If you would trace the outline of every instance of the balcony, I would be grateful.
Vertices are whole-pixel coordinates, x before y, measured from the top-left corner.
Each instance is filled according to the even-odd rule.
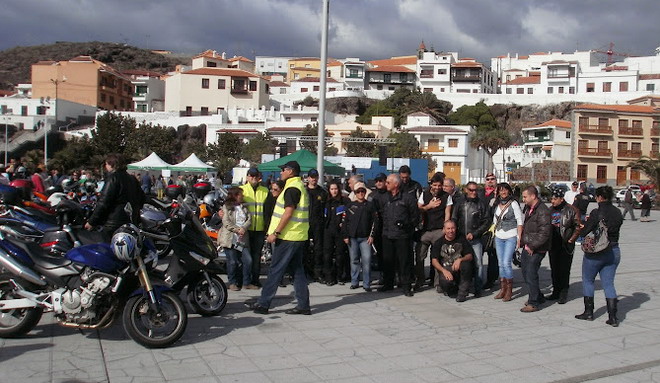
[[[432,71],[426,71],[422,70],[420,73],[419,77],[422,78],[433,78],[434,76]]]
[[[642,151],[640,150],[619,150],[618,153],[617,157],[619,158],[632,159],[636,159],[642,156]]]
[[[248,91],[247,87],[234,87],[230,89],[230,93],[233,94],[247,94],[248,92]]]
[[[350,78],[361,79],[364,77],[360,74],[348,74],[347,73],[346,78]]]
[[[610,149],[606,148],[578,148],[578,156],[598,158],[612,158],[612,153]]]
[[[549,141],[553,141],[552,137],[550,136],[530,136],[532,137],[528,137],[524,138],[524,143],[536,143]]]
[[[643,136],[643,129],[640,127],[619,127],[619,135],[622,136],[628,136],[639,137]]]
[[[660,158],[660,152],[653,152],[653,151],[649,153],[649,157],[654,158]]]
[[[607,135],[611,136],[614,133],[610,125],[579,125],[579,133],[585,134],[602,135]]]
[[[436,146],[428,146],[428,147],[423,149],[423,152],[430,153],[443,153],[444,151],[444,147]]]
[[[453,76],[452,77],[452,81],[457,82],[480,82],[482,77],[480,76],[482,75],[462,75],[458,74]]]
[[[655,127],[651,129],[651,137],[660,137],[660,127]]]

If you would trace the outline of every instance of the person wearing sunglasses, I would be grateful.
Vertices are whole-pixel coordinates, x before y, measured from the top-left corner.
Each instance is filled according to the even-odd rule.
[[[360,183],[356,185],[354,192],[356,200],[348,203],[342,228],[344,241],[349,247],[351,282],[350,289],[357,289],[359,286],[359,281],[360,271],[362,271],[363,287],[365,291],[371,292],[371,262],[372,246],[374,242],[374,234],[376,230],[378,216],[373,202],[366,199],[367,189],[365,185]]]
[[[486,173],[484,187],[478,191],[478,195],[481,201],[489,207],[491,216],[492,216],[498,204],[497,202],[498,196],[497,180],[494,173]],[[483,287],[485,289],[490,289],[498,279],[500,277],[499,272],[499,266],[497,253],[495,247],[491,248],[485,248],[482,250],[488,254],[487,278]]]

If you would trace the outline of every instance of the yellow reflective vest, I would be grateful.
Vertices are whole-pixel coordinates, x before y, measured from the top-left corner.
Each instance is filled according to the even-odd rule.
[[[256,191],[248,182],[240,187],[243,191],[243,200],[245,205],[246,205],[251,216],[252,222],[248,230],[251,231],[265,231],[264,203],[268,195],[268,189],[262,185],[258,185]]]
[[[297,188],[300,192],[301,198],[293,214],[284,228],[278,237],[278,239],[289,241],[305,241],[308,239],[309,223],[309,197],[301,178],[299,177],[292,177],[287,180],[284,188],[276,202],[268,231],[269,234],[273,234],[276,230],[279,224],[281,218],[285,211],[284,196],[288,188]]]

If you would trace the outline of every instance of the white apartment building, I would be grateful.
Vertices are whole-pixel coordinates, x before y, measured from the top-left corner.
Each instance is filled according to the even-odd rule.
[[[304,94],[316,92],[318,93],[320,90],[320,79],[317,77],[305,77],[290,82],[289,94]],[[345,89],[345,84],[336,80],[332,78],[326,78],[326,91],[331,92],[340,91]]]
[[[411,90],[415,89],[415,70],[411,69],[406,66],[400,65],[384,65],[367,69],[367,77],[366,81],[368,90],[383,90],[392,92],[399,88],[407,88]]]
[[[177,72],[166,79],[165,111],[177,111],[184,116],[213,114],[229,108],[258,109],[269,105],[269,86],[267,81],[261,77],[252,73],[238,69],[210,67],[189,70],[185,72]]]
[[[135,90],[133,96],[133,110],[140,112],[152,112],[164,110],[165,96],[165,81],[161,79],[161,74],[153,72],[136,70],[127,70],[122,73],[130,78]]]
[[[288,72],[288,61],[295,57],[286,57],[264,56],[255,56],[255,70],[257,74],[262,75],[268,76],[277,75],[282,75],[285,80]]]
[[[230,62],[230,68],[240,69],[252,73],[256,73],[255,69],[255,62],[245,57],[241,56],[235,56],[227,60]]]
[[[542,154],[542,159],[560,161],[570,161],[571,157],[571,146],[572,140],[571,138],[572,122],[563,120],[553,119],[537,125],[522,129],[523,146],[524,150],[528,153]]]
[[[214,50],[207,50],[192,58],[192,69],[196,69],[208,67],[209,68],[230,68],[232,64],[229,60],[226,59],[226,52],[219,53]]]
[[[417,83],[420,89],[424,92],[431,92],[437,95],[451,92],[452,87],[451,78],[451,65],[457,61],[458,57],[458,52],[436,52],[433,50],[427,51],[422,41],[418,50],[416,70]]]
[[[328,68],[328,77],[332,78],[345,84],[344,89],[351,90],[361,91],[365,89],[366,69],[366,62],[361,60],[358,58],[347,58],[338,60],[328,63],[327,70]]]

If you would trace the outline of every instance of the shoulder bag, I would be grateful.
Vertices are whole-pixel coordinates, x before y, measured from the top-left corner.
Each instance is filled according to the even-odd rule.
[[[592,254],[600,252],[604,250],[608,247],[610,243],[608,237],[608,229],[602,218],[598,223],[597,227],[585,236],[582,242],[581,247],[584,253],[588,254]]]
[[[485,242],[485,249],[490,249],[494,248],[495,232],[504,214],[511,204],[509,201],[501,210],[500,214],[496,218],[496,223],[492,224],[483,236],[485,239],[484,244]]]

